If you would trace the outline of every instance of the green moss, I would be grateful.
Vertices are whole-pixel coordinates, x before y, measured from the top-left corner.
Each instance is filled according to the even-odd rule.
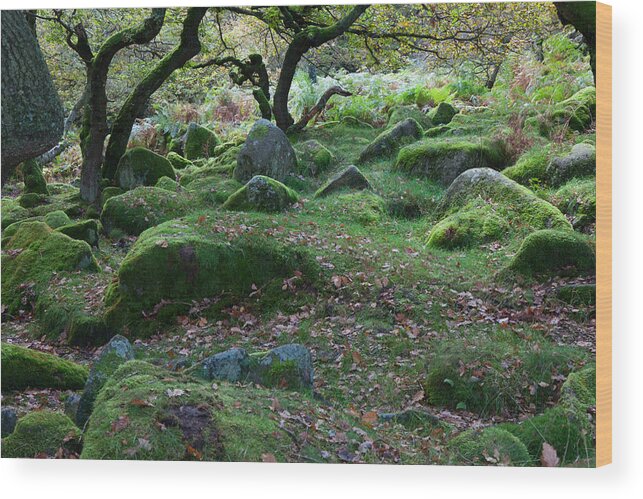
[[[82,313],[73,315],[70,322],[67,337],[67,341],[70,345],[79,346],[101,346],[108,342],[113,335],[112,331],[108,328],[102,317],[89,315]]]
[[[39,205],[41,205],[47,202],[47,197],[45,194],[35,193],[23,193],[18,199],[19,204],[24,208],[33,208]]]
[[[379,135],[360,153],[359,162],[362,163],[370,160],[389,157],[399,150],[399,148],[407,144],[415,142],[423,135],[421,127],[416,120],[409,118],[400,122],[394,126],[384,131]]]
[[[136,147],[126,151],[119,161],[116,172],[116,181],[121,188],[127,190],[140,186],[153,186],[161,177],[166,176],[171,178],[175,178],[175,172],[170,162],[165,158],[147,149],[140,147]]]
[[[224,203],[236,192],[244,186],[234,179],[220,176],[213,176],[195,179],[185,187],[186,191],[195,197],[200,206],[215,207]]]
[[[164,303],[163,312],[170,318],[190,304],[192,300],[221,296],[231,300],[247,297],[254,285],[258,288],[267,287],[263,294],[277,300],[283,293],[282,289],[283,279],[290,278],[299,273],[301,282],[315,282],[318,271],[317,263],[304,248],[280,243],[268,235],[258,232],[232,229],[227,230],[216,223],[219,215],[202,214],[168,222],[143,232],[122,263],[119,270],[117,287],[108,294],[108,318],[115,324],[123,325],[130,321],[142,321],[144,312],[150,313],[157,304]]]
[[[80,198],[78,189],[70,186],[56,193],[52,192],[50,196],[44,199],[42,204],[37,205],[30,209],[31,216],[42,216],[54,211],[64,211],[70,217],[77,217],[82,216],[87,206]]]
[[[322,199],[318,201],[319,206],[321,210],[327,213],[332,213],[335,219],[366,226],[372,225],[381,222],[386,213],[386,203],[381,197],[369,192],[360,191],[360,192],[347,193]]]
[[[425,131],[434,126],[434,125],[429,116],[416,106],[394,106],[389,112],[389,116],[387,126],[391,127],[400,122],[408,118],[414,119]]]
[[[69,270],[84,270],[95,271],[99,268],[88,244],[83,241],[77,241],[61,233],[53,231],[44,222],[26,222],[21,225],[15,235],[8,240],[3,248],[6,252],[2,257],[2,288],[3,302],[10,314],[16,313],[23,306],[22,299],[23,291],[27,290],[32,285],[36,287],[43,285],[48,281],[53,272],[59,272]]]
[[[76,453],[80,447],[80,431],[66,415],[49,411],[37,411],[30,413],[19,419],[14,432],[2,441],[2,458],[15,458],[54,457],[60,448]]]
[[[596,306],[596,284],[581,284],[579,285],[568,285],[562,287],[557,290],[556,295],[559,299],[574,306]]]
[[[287,187],[280,182],[265,176],[257,175],[252,178],[248,183],[229,197],[222,206],[225,209],[236,211],[251,211],[274,212],[282,211],[298,201],[298,197],[294,190]]]
[[[183,169],[194,165],[189,159],[187,159],[175,152],[172,151],[167,154],[166,158],[171,164],[175,170]]]
[[[558,189],[551,197],[550,200],[563,213],[570,219],[574,228],[578,230],[586,230],[591,228],[596,221],[596,183],[595,178],[576,179],[571,180]]]
[[[436,125],[445,125],[450,123],[455,115],[457,114],[457,110],[450,104],[446,102],[441,102],[438,106],[430,111],[428,115],[432,122]]]
[[[117,229],[128,234],[137,235],[146,229],[168,220],[181,216],[189,212],[192,208],[190,200],[187,196],[156,187],[138,187],[121,195],[110,198],[104,205],[101,220],[108,234]]]
[[[448,125],[442,125],[440,126],[432,127],[428,129],[425,133],[425,136],[431,138],[437,137],[444,134],[448,132],[453,129]]]
[[[177,192],[179,189],[179,183],[172,179],[168,177],[161,177],[156,184],[155,187],[166,190],[172,192]]]
[[[120,195],[124,193],[125,191],[119,187],[115,187],[111,186],[112,187],[107,187],[102,190],[101,195],[101,204],[103,207],[107,200],[112,197]],[[169,178],[167,177],[161,177],[164,178]]]
[[[3,197],[1,201],[1,226],[3,230],[10,225],[14,223],[29,217],[29,211],[19,205],[19,203],[14,199]]]
[[[301,175],[308,176],[317,176],[327,171],[337,161],[334,155],[331,151],[316,140],[308,140],[296,146],[298,170]]]
[[[506,430],[496,427],[489,427],[482,430],[469,430],[459,435],[450,442],[448,447],[451,454],[453,464],[470,465],[496,465],[527,466],[533,462],[525,445],[516,437]]]
[[[502,144],[484,139],[462,141],[426,139],[404,147],[399,151],[395,165],[396,169],[441,183],[442,185],[447,186],[459,175],[466,170],[474,168],[486,168],[499,169],[505,165],[507,160]]]
[[[450,249],[461,247],[467,247],[491,241],[498,240],[509,230],[509,223],[502,217],[497,215],[490,205],[482,203],[481,205],[473,206],[469,209],[459,211],[443,219],[431,229],[426,244],[431,247]]]
[[[44,221],[47,225],[53,229],[55,229],[71,223],[71,219],[69,217],[65,212],[60,210],[56,210],[46,214],[44,217]]]
[[[21,169],[25,187],[24,192],[27,193],[34,193],[38,194],[49,195],[47,184],[43,176],[41,168],[36,161],[32,159],[25,162],[21,165]]]
[[[589,128],[596,114],[596,91],[595,87],[586,87],[567,99],[558,104],[552,113],[552,117],[555,122],[569,126],[572,130],[583,131]]]
[[[506,415],[520,413],[523,407],[531,404],[542,410],[557,394],[554,376],[568,374],[574,366],[585,360],[586,354],[579,349],[557,346],[543,340],[523,341],[507,335],[498,334],[492,337],[481,336],[464,340],[456,339],[443,341],[430,358],[424,387],[429,404],[454,409],[460,407],[484,416],[494,414]]]
[[[580,272],[594,272],[596,260],[594,250],[584,237],[571,231],[547,230],[541,230],[529,234],[522,243],[518,251],[510,263],[508,268],[512,271],[525,274],[545,274],[562,271],[575,273]]]
[[[186,159],[191,160],[202,158],[208,158],[214,156],[216,146],[218,146],[220,142],[215,133],[208,129],[195,123],[191,123],[188,127],[186,134],[184,148],[184,155]]]
[[[88,372],[86,368],[60,358],[53,355],[10,344],[3,342],[1,347],[2,365],[1,373],[3,390],[22,390],[28,388],[79,389],[83,387],[87,378]]]
[[[530,149],[520,157],[516,164],[507,168],[502,171],[504,175],[524,186],[529,186],[534,181],[546,182],[547,178],[547,167],[551,159],[552,152],[551,147],[547,146],[543,147],[538,146]]]
[[[62,226],[56,229],[56,231],[64,234],[74,239],[87,242],[91,247],[98,247],[100,230],[98,221],[91,219],[93,220],[86,220]]]

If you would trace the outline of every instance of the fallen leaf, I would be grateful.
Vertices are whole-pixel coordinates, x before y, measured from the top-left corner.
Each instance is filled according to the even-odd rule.
[[[261,455],[262,461],[262,462],[269,463],[275,463],[277,462],[275,457],[273,454],[269,453],[265,453]]]
[[[374,411],[369,411],[364,414],[361,419],[362,422],[369,426],[372,426],[377,423],[378,419],[378,414]]]
[[[181,389],[176,388],[174,389],[167,389],[166,391],[166,395],[171,398],[177,397],[181,396],[185,394],[185,391]]]
[[[541,457],[541,462],[542,466],[547,467],[556,467],[559,465],[560,461],[557,455],[555,448],[546,442],[544,442],[543,445]]]

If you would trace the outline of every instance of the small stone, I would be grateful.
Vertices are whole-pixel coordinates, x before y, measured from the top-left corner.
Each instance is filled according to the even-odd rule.
[[[14,432],[15,427],[17,422],[17,413],[15,408],[11,407],[2,407],[1,412],[1,437],[3,438]]]
[[[315,193],[315,197],[323,197],[342,189],[364,190],[371,188],[370,183],[362,173],[356,166],[351,165],[333,178],[323,187]]]
[[[206,379],[211,380],[218,380],[232,382],[238,382],[245,378],[248,368],[248,355],[244,349],[234,348],[211,356],[202,361],[199,367],[199,374]]]

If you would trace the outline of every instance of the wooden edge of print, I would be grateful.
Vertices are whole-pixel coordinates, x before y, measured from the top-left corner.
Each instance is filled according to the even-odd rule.
[[[596,411],[596,467],[612,463],[612,228],[612,6],[596,2],[596,9],[597,97],[597,174],[596,178],[597,188],[597,270],[597,297],[596,346],[597,350]]]

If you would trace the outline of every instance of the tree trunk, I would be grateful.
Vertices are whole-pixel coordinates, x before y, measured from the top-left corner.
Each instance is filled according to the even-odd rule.
[[[56,144],[62,136],[64,112],[40,49],[23,11],[3,10],[2,14],[1,61],[1,138],[2,184],[4,184],[19,163],[38,156]]]
[[[595,2],[584,2],[554,2],[561,23],[565,25],[570,24],[583,35],[590,54],[590,64],[594,79],[596,83],[596,6]]]
[[[154,67],[129,95],[112,126],[110,138],[106,149],[102,172],[102,177],[113,181],[119,160],[125,152],[135,119],[141,114],[147,102],[151,96],[167,79],[174,71],[182,67],[201,51],[201,46],[198,35],[199,26],[208,8],[190,8],[184,21],[180,44]]]
[[[494,86],[501,68],[502,63],[498,63],[496,64],[495,64],[492,71],[489,75],[485,84],[486,88],[490,90],[493,89]]]
[[[115,55],[122,49],[132,45],[147,43],[157,36],[164,22],[165,13],[166,9],[153,9],[151,14],[140,26],[123,30],[113,35],[105,41],[88,67],[89,89],[88,103],[85,109],[81,134],[81,148],[83,159],[81,170],[80,197],[88,203],[96,203],[100,196],[100,188],[101,168],[103,161],[103,151],[105,140],[109,131],[107,124],[107,105],[106,86],[109,67]]]
[[[299,121],[288,129],[288,132],[296,132],[302,130],[308,123],[312,119],[323,111],[329,100],[333,95],[350,96],[352,95],[352,93],[338,86],[332,86],[322,96],[314,107],[308,112],[303,115]]]
[[[304,54],[309,50],[317,47],[343,34],[359,17],[368,7],[367,5],[357,5],[352,8],[350,12],[336,23],[326,28],[309,27],[297,33],[288,47],[284,59],[275,91],[272,110],[278,127],[284,131],[294,124],[294,120],[288,111],[288,97],[297,66]]]

